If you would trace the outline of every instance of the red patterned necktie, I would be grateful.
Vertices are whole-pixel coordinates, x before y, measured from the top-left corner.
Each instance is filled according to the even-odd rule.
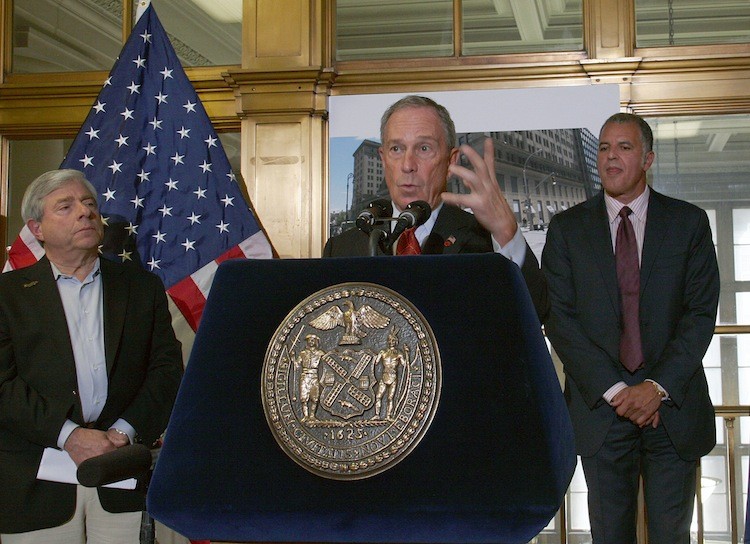
[[[416,255],[421,254],[421,249],[418,241],[415,235],[415,227],[407,229],[401,234],[398,240],[396,255]]]
[[[617,275],[621,301],[622,328],[620,340],[620,361],[632,374],[643,365],[643,358],[639,320],[640,275],[637,243],[632,223],[628,217],[633,211],[625,205],[619,213],[621,220],[617,231],[615,255]]]

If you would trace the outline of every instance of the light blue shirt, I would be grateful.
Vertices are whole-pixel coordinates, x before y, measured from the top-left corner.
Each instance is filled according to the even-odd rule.
[[[55,265],[51,263],[52,270],[63,305],[75,362],[79,396],[85,422],[94,422],[99,417],[106,402],[108,394],[108,380],[104,344],[103,291],[99,259],[98,258],[92,270],[82,282],[75,277],[62,274]],[[78,425],[67,419],[58,437],[58,446],[62,449],[69,436]],[[127,433],[131,443],[136,433],[132,427],[121,419],[112,426]]]

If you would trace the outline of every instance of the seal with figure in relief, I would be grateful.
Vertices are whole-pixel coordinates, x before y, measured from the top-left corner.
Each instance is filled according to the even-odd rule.
[[[262,401],[267,421],[276,440],[286,454],[302,467],[317,475],[331,479],[348,480],[367,478],[386,470],[405,458],[417,445],[430,425],[438,405],[441,385],[441,368],[439,351],[432,329],[417,308],[405,298],[391,289],[370,283],[343,283],[320,290],[299,303],[279,325],[267,348],[262,375]]]

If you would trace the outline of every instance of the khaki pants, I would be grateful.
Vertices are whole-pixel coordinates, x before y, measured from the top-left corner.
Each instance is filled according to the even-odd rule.
[[[89,488],[78,485],[76,507],[73,517],[67,522],[57,527],[22,533],[1,535],[1,544],[138,544],[140,536],[140,526],[142,511],[115,514],[105,511],[100,504],[96,488]]]

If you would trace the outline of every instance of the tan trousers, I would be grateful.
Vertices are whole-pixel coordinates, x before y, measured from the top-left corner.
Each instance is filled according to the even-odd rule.
[[[0,540],[4,544],[138,544],[140,536],[140,524],[142,515],[141,511],[115,514],[105,511],[100,504],[96,488],[89,488],[78,485],[76,507],[73,517],[66,523],[57,527],[22,533],[1,535]]]

